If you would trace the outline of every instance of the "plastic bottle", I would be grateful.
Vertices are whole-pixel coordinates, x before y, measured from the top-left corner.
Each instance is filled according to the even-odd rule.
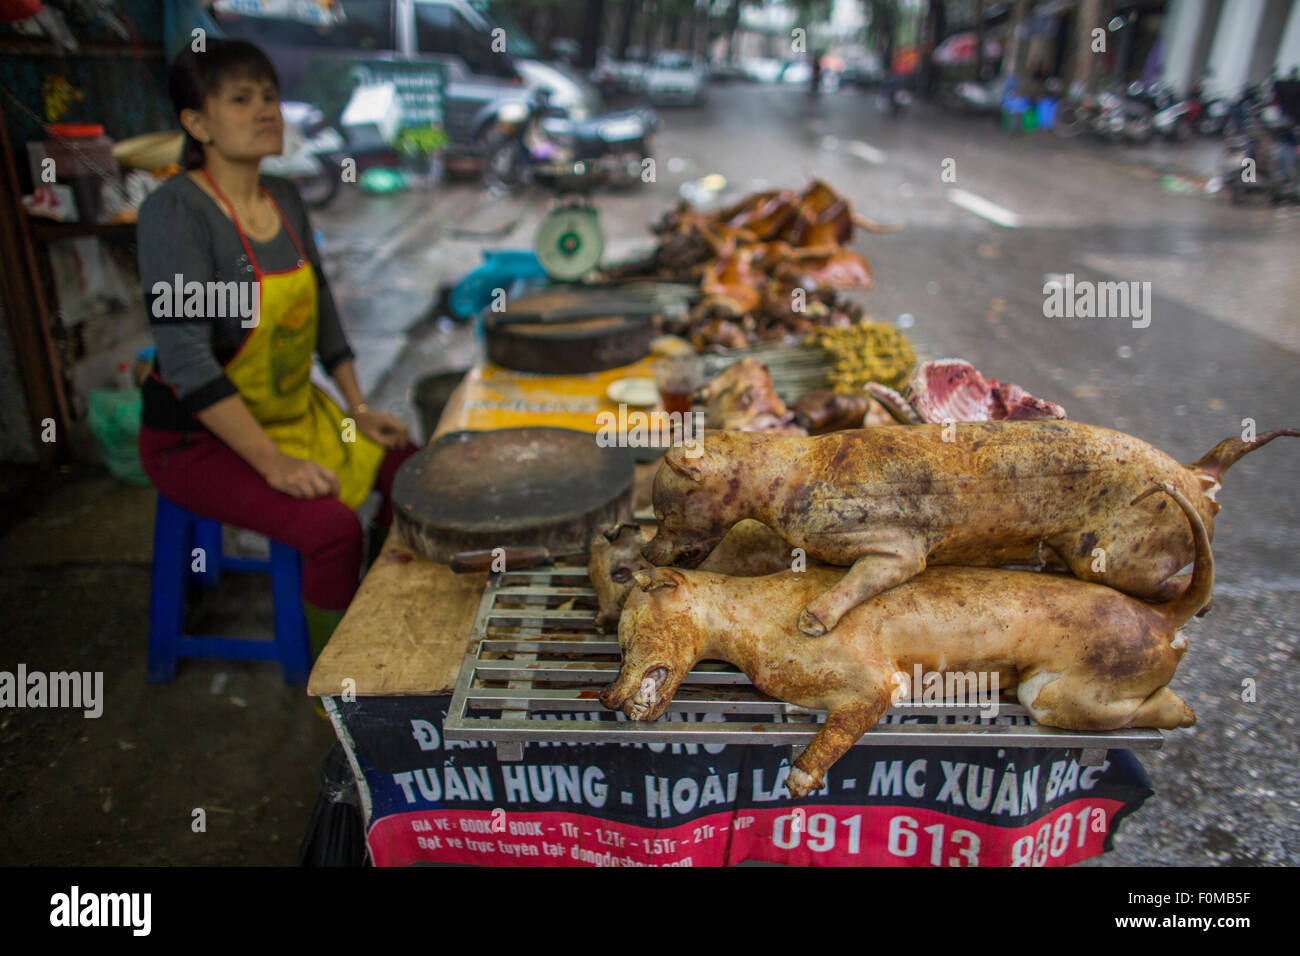
[[[130,362],[123,360],[117,363],[115,372],[114,381],[115,387],[120,390],[133,390],[137,387],[135,381],[132,371],[132,366]]]

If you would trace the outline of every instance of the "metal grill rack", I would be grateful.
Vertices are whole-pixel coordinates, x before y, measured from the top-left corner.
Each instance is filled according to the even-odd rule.
[[[618,673],[620,656],[616,637],[599,633],[595,626],[596,600],[584,567],[551,567],[492,575],[485,587],[471,635],[470,649],[461,668],[444,727],[447,739],[495,741],[500,760],[522,760],[524,742],[804,745],[820,730],[820,713],[769,698],[757,691],[744,674],[722,663],[703,661],[683,682],[663,719],[640,723],[603,708],[597,695]],[[1103,732],[1066,731],[1037,725],[1021,705],[1001,702],[996,717],[980,717],[980,705],[902,705],[892,708],[857,745],[886,746],[1069,748],[1080,750],[1080,764],[1099,765],[1109,748],[1158,749],[1164,741],[1160,730],[1142,728]],[[591,719],[555,719],[556,713],[583,714]]]

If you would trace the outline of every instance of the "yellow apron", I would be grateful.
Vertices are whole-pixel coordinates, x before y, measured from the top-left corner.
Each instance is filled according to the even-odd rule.
[[[328,395],[310,381],[312,358],[318,340],[317,279],[287,218],[266,191],[299,253],[296,267],[278,272],[262,272],[232,205],[203,168],[205,177],[229,210],[260,286],[255,324],[224,369],[251,412],[275,444],[285,454],[314,461],[336,473],[340,486],[339,500],[355,510],[370,493],[385,452],[383,446],[361,434]]]

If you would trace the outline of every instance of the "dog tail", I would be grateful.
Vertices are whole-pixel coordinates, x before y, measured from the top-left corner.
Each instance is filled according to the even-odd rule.
[[[1152,606],[1170,621],[1175,629],[1182,626],[1209,602],[1214,584],[1214,563],[1209,534],[1204,523],[1192,504],[1175,486],[1167,482],[1159,482],[1133,500],[1133,505],[1157,491],[1162,491],[1172,497],[1184,513],[1190,524],[1195,546],[1192,576],[1190,584],[1180,595],[1165,603]]]
[[[1256,436],[1254,440],[1249,442],[1237,437],[1233,437],[1223,440],[1196,462],[1184,466],[1199,479],[1206,494],[1213,500],[1222,480],[1223,474],[1239,459],[1250,452],[1263,446],[1275,438],[1283,436],[1300,437],[1300,429],[1286,428],[1266,432]]]

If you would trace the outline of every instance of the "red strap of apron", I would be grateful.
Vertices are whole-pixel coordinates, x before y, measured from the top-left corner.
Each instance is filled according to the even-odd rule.
[[[205,167],[201,167],[200,170],[217,195],[226,206],[256,275],[260,280],[262,272],[233,205],[213,179]],[[298,253],[300,265],[307,258],[297,236],[280,206],[264,187],[260,187],[260,192],[269,199],[290,236]]]

